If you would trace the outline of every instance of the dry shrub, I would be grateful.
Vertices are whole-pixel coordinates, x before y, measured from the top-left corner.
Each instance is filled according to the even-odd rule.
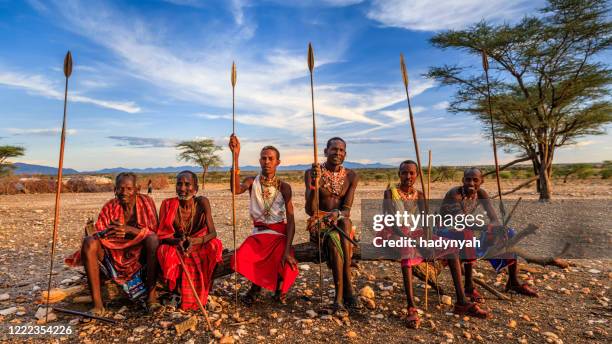
[[[95,177],[79,177],[81,176],[71,178],[66,182],[65,187],[66,191],[69,192],[83,193],[92,192],[108,192],[113,190],[113,186],[112,181],[105,178]]]
[[[169,187],[168,177],[165,175],[151,175],[147,176],[140,176],[139,179],[139,183],[141,186],[141,192],[145,192],[147,191],[148,181],[151,180],[153,189],[158,190],[165,189]]]

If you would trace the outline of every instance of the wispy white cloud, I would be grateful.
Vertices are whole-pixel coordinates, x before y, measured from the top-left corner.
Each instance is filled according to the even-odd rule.
[[[138,137],[130,136],[108,136],[109,139],[116,140],[123,143],[119,145],[133,146],[143,148],[161,148],[174,147],[181,141],[176,140],[161,138]]]
[[[0,85],[22,89],[33,94],[40,95],[49,98],[63,100],[64,96],[63,92],[59,91],[57,86],[45,77],[41,75],[33,74],[18,73],[10,71],[0,71]],[[69,93],[69,101],[91,104],[101,107],[129,113],[137,113],[142,110],[133,102],[122,102],[99,99],[85,96],[75,92]]]
[[[435,31],[449,29],[461,29],[476,22],[484,20],[496,22],[516,20],[542,6],[543,0],[517,0],[513,1],[501,0],[440,0],[436,1],[424,0],[374,0],[367,14],[369,18],[378,22],[384,26],[404,28],[409,30],[430,31]]]
[[[61,128],[6,128],[6,131],[14,135],[21,136],[55,136],[61,133]],[[73,135],[77,133],[77,129],[66,129],[66,135]]]
[[[447,101],[443,101],[436,104],[434,104],[432,108],[436,110],[446,110],[450,105],[451,104]]]
[[[309,130],[310,94],[304,51],[295,51],[280,47],[272,47],[269,53],[262,57],[241,48],[230,46],[225,50],[213,49],[218,42],[203,42],[200,46],[206,53],[194,51],[191,56],[177,55],[164,40],[151,34],[150,22],[146,23],[137,17],[124,17],[116,10],[101,5],[92,10],[91,3],[85,6],[78,2],[62,3],[54,9],[65,18],[67,28],[90,39],[112,51],[132,74],[170,92],[175,98],[227,109],[229,88],[229,62],[237,57],[238,73],[237,98],[241,108],[248,108],[250,115],[241,115],[236,119],[249,124],[278,128],[283,122],[291,133],[305,133]],[[337,121],[345,121],[367,125],[379,126],[384,123],[365,115],[403,100],[401,89],[382,87],[346,87],[339,85],[316,83],[315,93],[316,111],[331,124]],[[335,45],[321,51],[321,57],[317,56],[317,68],[338,61],[344,51],[338,51]],[[433,86],[433,82],[428,80],[416,80],[410,94],[414,96]]]

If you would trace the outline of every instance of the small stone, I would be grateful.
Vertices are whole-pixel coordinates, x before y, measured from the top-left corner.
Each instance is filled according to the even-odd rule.
[[[233,336],[226,335],[222,337],[219,342],[221,344],[233,344],[235,341],[233,337]]]
[[[592,274],[597,274],[601,273],[601,271],[596,269],[589,269],[588,272]]]
[[[79,324],[80,320],[79,318],[73,318],[75,319],[71,319],[69,322],[69,325],[74,326]]]
[[[590,289],[587,287],[583,288],[582,287],[581,292],[584,294],[588,294],[590,293]]]
[[[135,334],[139,334],[142,333],[147,330],[147,326],[141,326],[134,328],[133,331]]]
[[[74,282],[70,279],[63,279],[60,283],[60,284],[64,285],[66,284],[70,284]]]
[[[0,316],[5,316],[13,314],[17,312],[18,310],[18,308],[16,307],[11,307],[6,309],[0,310]]]
[[[169,321],[160,321],[159,324],[163,329],[167,329],[171,327],[173,323]]]
[[[303,292],[304,295],[310,297],[314,295],[314,294],[313,290],[309,289],[305,289]]]
[[[595,336],[594,337],[594,332],[589,330],[587,331],[585,331],[584,334],[587,338],[594,338]]]
[[[450,332],[446,331],[442,331],[442,335],[448,338],[449,339],[453,339],[454,337],[454,335]]]
[[[10,295],[7,293],[2,293],[4,294],[0,294],[0,301],[5,301],[10,299]]]
[[[517,324],[518,323],[514,320],[510,320],[508,323],[508,327],[513,329],[516,328]]]
[[[352,331],[348,331],[346,335],[349,338],[354,339],[352,338],[357,338],[357,336],[358,336],[356,332]]]
[[[518,343],[521,344],[528,344],[528,342],[527,338],[523,338],[525,337],[518,339]]]
[[[269,330],[269,334],[272,336],[276,335],[278,331],[277,329],[273,328],[272,328]]]
[[[317,317],[318,313],[313,310],[307,310],[306,313],[310,318],[313,318]]]
[[[441,300],[442,304],[448,305],[452,305],[452,298],[450,296],[446,295],[442,295]]]
[[[522,316],[522,319],[528,322],[531,322],[531,320],[529,316],[525,314],[525,315]]]
[[[558,337],[555,333],[551,332],[543,332],[542,335],[543,335],[550,338],[554,339],[558,339]]]
[[[471,333],[467,332],[468,331],[463,331],[463,335],[466,339],[470,340],[472,337]]]
[[[124,320],[127,318],[123,315],[118,313],[114,315],[113,318],[113,319],[120,320]]]
[[[299,265],[299,269],[306,271],[309,271],[310,270],[310,266],[307,264],[301,264],[303,265]]]
[[[37,286],[39,285],[34,285],[32,289],[33,292],[37,292],[37,291],[41,290],[41,287]]]
[[[369,286],[364,286],[360,291],[360,296],[365,297],[363,298],[373,299],[375,298],[375,294],[373,289]]]

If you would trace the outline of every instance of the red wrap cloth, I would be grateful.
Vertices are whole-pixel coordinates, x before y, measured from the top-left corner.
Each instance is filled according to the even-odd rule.
[[[276,291],[279,276],[282,280],[281,293],[285,295],[297,277],[299,272],[297,268],[293,269],[288,263],[281,265],[281,261],[284,255],[286,244],[286,223],[282,222],[270,224],[255,222],[254,225],[257,228],[263,228],[275,231],[283,235],[268,233],[254,234],[248,237],[236,251],[235,258],[231,256],[231,267],[236,271],[248,279],[255,284],[271,291]],[[291,255],[293,256],[293,249],[291,249]],[[237,259],[237,268],[235,265]]]
[[[101,244],[111,259],[114,267],[117,273],[116,282],[122,284],[129,280],[134,273],[141,269],[140,257],[142,248],[141,241],[156,230],[158,223],[156,207],[152,198],[141,194],[137,194],[136,199],[136,209],[137,225],[141,230],[136,237],[129,239],[112,238],[106,239],[99,239]],[[125,224],[127,220],[124,217],[123,209],[118,199],[112,199],[104,205],[98,217],[95,227],[96,231],[102,231],[109,227],[111,221],[117,220]],[[75,266],[82,265],[81,254],[80,250],[65,259],[65,263],[70,266]]]
[[[189,254],[182,256],[187,271],[193,283],[202,304],[206,305],[209,291],[212,285],[212,278],[215,266],[218,262],[222,262],[222,243],[218,238],[214,238],[206,243],[193,245],[189,250]],[[199,308],[197,302],[178,257],[179,253],[176,246],[163,244],[158,247],[157,255],[162,272],[162,280],[169,285],[170,290],[175,290],[177,282],[180,278],[181,310],[195,310]],[[179,198],[171,198],[163,201],[160,208],[160,221],[157,233],[160,240],[174,238],[175,229],[173,224],[179,207]],[[199,228],[195,233],[191,234],[190,238],[202,237],[208,234],[208,228],[206,224],[199,223]]]

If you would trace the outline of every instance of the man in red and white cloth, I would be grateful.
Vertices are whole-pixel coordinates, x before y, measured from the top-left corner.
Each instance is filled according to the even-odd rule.
[[[178,290],[181,296],[180,308],[184,310],[195,310],[199,307],[188,280],[190,277],[201,303],[205,305],[213,283],[213,274],[216,264],[222,261],[222,243],[217,237],[209,200],[203,196],[194,197],[198,190],[198,179],[196,174],[190,171],[182,171],[176,176],[176,197],[164,200],[161,205],[159,226],[157,232],[160,242],[157,254],[162,273],[162,279],[168,286],[171,291]],[[180,263],[179,254],[183,258],[184,266]]]
[[[280,162],[280,153],[274,146],[266,146],[261,151],[259,160],[261,168],[261,173],[255,177],[247,177],[240,183],[238,161],[240,150],[240,143],[236,135],[231,135],[229,146],[234,155],[234,165],[236,177],[230,180],[230,187],[239,195],[249,190],[250,200],[249,212],[254,226],[252,233],[236,251],[235,256],[231,260],[232,268],[253,283],[249,291],[241,299],[247,305],[252,305],[256,300],[261,288],[276,292],[275,298],[282,303],[286,303],[286,295],[299,273],[291,245],[293,240],[295,229],[294,212],[291,198],[292,194],[290,185],[276,178],[276,170]]]
[[[104,309],[101,295],[100,270],[106,276],[121,286],[126,294],[134,300],[147,296],[146,303],[150,311],[162,306],[157,301],[155,286],[158,268],[156,254],[159,242],[155,231],[158,224],[156,207],[153,200],[148,196],[138,193],[136,175],[128,172],[119,174],[116,178],[115,185],[115,198],[109,201],[103,206],[95,226],[97,232],[84,238],[81,249],[64,261],[70,266],[84,265],[88,280],[94,306],[91,312],[98,314],[104,314]]]

